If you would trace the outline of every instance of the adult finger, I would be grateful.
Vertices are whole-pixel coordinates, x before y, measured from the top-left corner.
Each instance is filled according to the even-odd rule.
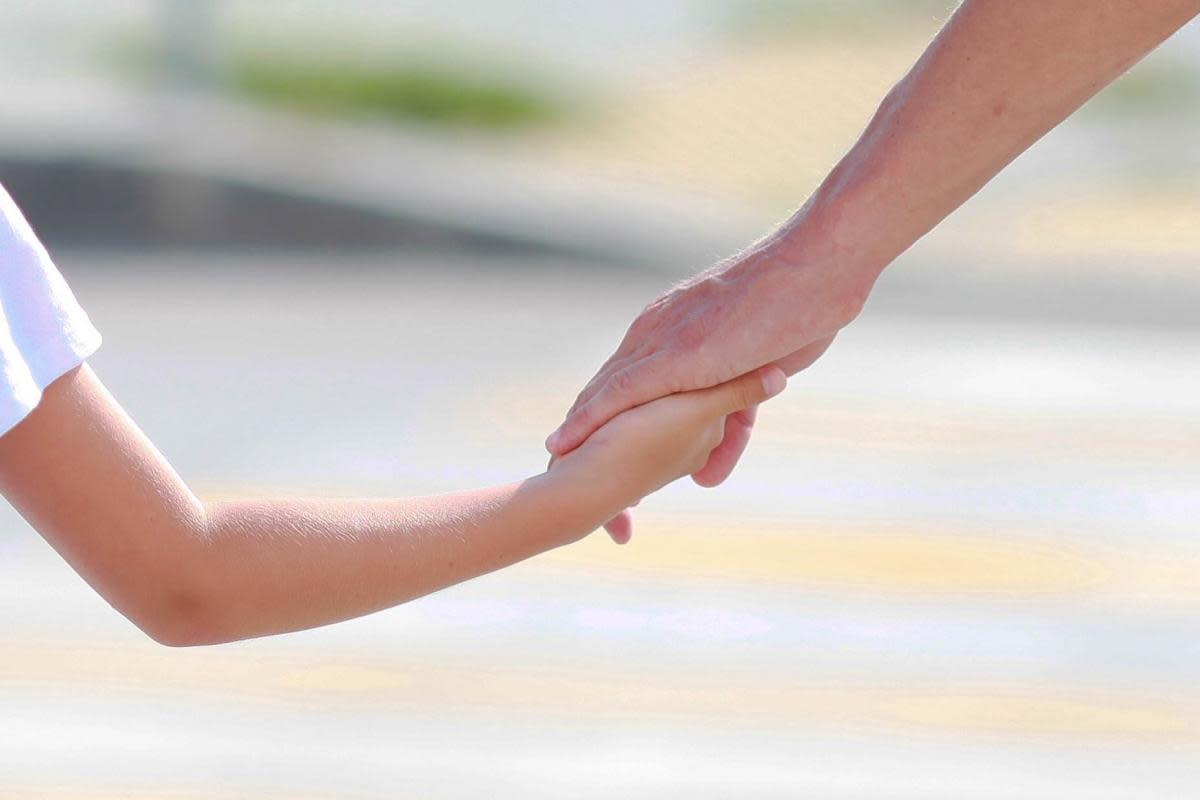
[[[632,515],[631,510],[625,509],[612,519],[605,523],[604,527],[612,539],[616,544],[623,545],[630,541],[632,534]]]
[[[643,359],[647,355],[639,351],[627,351],[624,345],[609,357],[578,393],[568,412],[568,416],[581,406],[587,403],[601,388],[613,374]]]
[[[554,455],[562,456],[579,446],[595,431],[623,411],[673,393],[667,384],[661,355],[655,355],[636,362],[613,372],[592,398],[573,410],[556,431],[546,439],[546,449]]]
[[[710,453],[707,461],[703,467],[692,475],[694,482],[702,487],[711,488],[720,484],[728,478],[748,445],[756,418],[757,406],[753,406],[726,416],[724,437],[719,445]]]

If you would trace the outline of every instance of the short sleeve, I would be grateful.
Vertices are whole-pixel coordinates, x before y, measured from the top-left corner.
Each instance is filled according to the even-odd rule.
[[[33,231],[7,192],[0,186],[0,435],[8,431],[37,406],[46,387],[59,377],[79,365],[99,347],[101,338]]]

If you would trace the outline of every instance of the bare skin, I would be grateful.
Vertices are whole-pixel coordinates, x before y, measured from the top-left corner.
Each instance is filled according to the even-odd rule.
[[[965,0],[907,75],[887,95],[866,130],[803,207],[772,235],[735,257],[679,285],[649,304],[631,325],[617,349],[580,393],[563,423],[547,440],[547,449],[555,458],[569,453],[620,411],[665,395],[714,385],[767,363],[777,363],[791,375],[806,368],[827,350],[839,330],[857,317],[882,269],[976,192],[1021,153],[1200,12],[1199,0]],[[750,440],[756,409],[746,409],[728,417],[723,442],[692,478],[701,485],[714,486],[727,479]],[[625,511],[606,525],[616,541],[628,540],[632,518]]]
[[[444,495],[405,499],[275,499],[206,503],[197,498],[85,364],[50,384],[37,408],[0,439],[0,492],[107,601],[157,641],[170,645],[209,644],[318,626],[380,610],[578,540],[620,510],[674,480],[699,469],[723,435],[723,418],[781,392],[787,378],[777,367],[764,368],[713,388],[651,402],[616,417],[551,471],[514,484]]]

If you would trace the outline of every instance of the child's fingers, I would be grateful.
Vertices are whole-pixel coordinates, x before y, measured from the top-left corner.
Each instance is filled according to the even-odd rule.
[[[715,412],[727,415],[755,406],[779,394],[785,388],[787,380],[785,373],[776,365],[772,364],[746,374],[720,385],[702,391],[711,409]]]

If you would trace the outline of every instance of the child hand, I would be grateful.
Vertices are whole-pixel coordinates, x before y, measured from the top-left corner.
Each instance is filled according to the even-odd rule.
[[[623,412],[599,429],[578,448],[556,462],[555,467],[570,465],[580,471],[581,478],[602,485],[616,510],[631,506],[668,483],[699,470],[723,438],[725,418],[732,413],[754,406],[780,393],[786,385],[786,376],[778,366],[770,365],[714,387],[667,396]]]

